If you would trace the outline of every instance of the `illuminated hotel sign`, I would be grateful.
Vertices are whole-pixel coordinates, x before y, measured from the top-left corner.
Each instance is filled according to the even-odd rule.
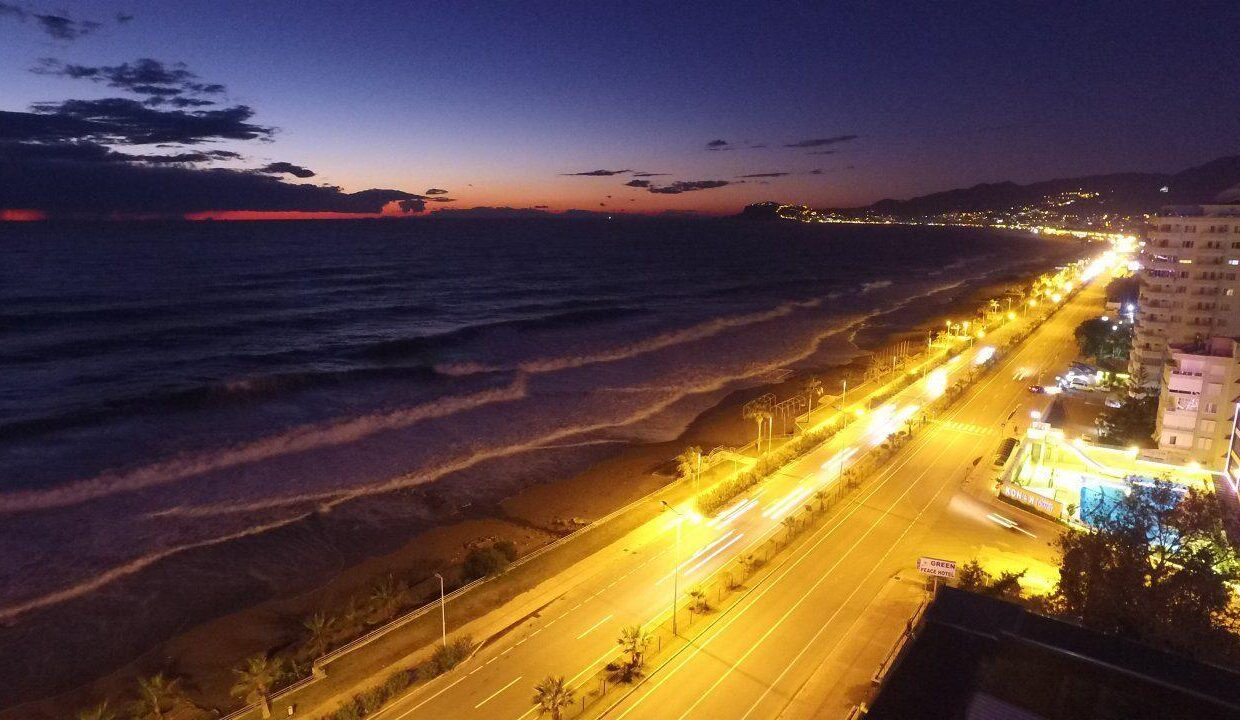
[[[1009,499],[1032,508],[1044,514],[1054,517],[1061,516],[1063,509],[1062,504],[1055,500],[1036,493],[1031,492],[1011,483],[1004,482],[1000,487],[1000,494]]]

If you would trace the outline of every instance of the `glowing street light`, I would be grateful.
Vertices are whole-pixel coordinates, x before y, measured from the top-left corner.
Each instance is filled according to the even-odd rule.
[[[673,561],[675,565],[673,575],[673,591],[671,611],[672,615],[672,625],[673,635],[678,635],[677,620],[678,582],[680,572],[681,542],[681,527],[686,519],[685,515],[678,511],[665,500],[662,501],[663,506],[678,516],[678,520],[676,523],[676,543]]]

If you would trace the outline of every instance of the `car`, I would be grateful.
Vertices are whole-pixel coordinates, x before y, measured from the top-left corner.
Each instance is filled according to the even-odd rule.
[[[1032,385],[1028,387],[1028,392],[1036,394],[1042,394],[1046,392],[1046,390],[1043,386],[1039,385]]]

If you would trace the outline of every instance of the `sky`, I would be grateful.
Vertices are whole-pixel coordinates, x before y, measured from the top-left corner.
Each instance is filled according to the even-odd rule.
[[[1239,3],[986,3],[524,2],[260,2],[0,0],[0,208],[121,215],[209,214],[232,210],[412,214],[486,206],[652,213],[683,210],[728,214],[759,200],[852,207],[984,182],[1037,180],[1115,171],[1175,171],[1240,150]]]

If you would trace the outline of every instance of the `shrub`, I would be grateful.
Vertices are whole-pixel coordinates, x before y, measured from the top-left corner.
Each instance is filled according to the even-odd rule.
[[[508,562],[516,561],[518,555],[518,551],[515,543],[511,540],[503,539],[495,542],[492,547],[504,556]]]
[[[503,571],[510,562],[504,553],[494,547],[487,548],[476,548],[470,551],[464,562],[462,570],[464,578],[468,581],[496,575]]]

